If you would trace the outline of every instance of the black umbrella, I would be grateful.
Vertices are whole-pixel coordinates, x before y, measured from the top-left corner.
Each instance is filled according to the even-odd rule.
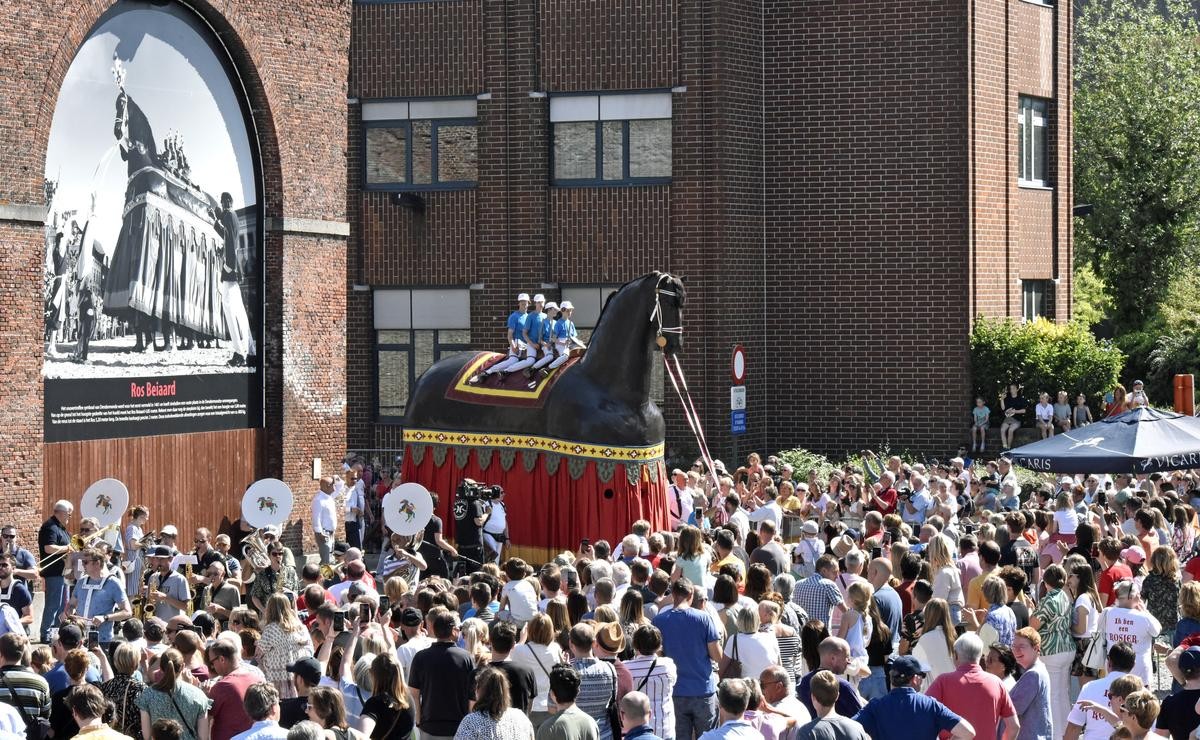
[[[1163,410],[1142,407],[1014,449],[1008,453],[1015,464],[1031,470],[1072,474],[1107,473],[1135,473],[1140,474],[1200,467],[1200,419]]]

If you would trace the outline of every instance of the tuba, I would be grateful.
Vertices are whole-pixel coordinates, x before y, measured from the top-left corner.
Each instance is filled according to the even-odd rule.
[[[254,570],[261,570],[270,566],[270,561],[266,544],[261,535],[261,527],[250,534],[242,543],[242,557],[249,562]]]

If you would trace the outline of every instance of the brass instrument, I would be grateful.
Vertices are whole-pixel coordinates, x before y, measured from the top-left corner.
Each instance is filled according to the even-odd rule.
[[[146,601],[143,611],[144,617],[148,618],[154,616],[156,609],[156,602],[150,600],[152,592],[159,590],[161,574],[156,572],[151,575],[148,584],[152,582],[154,586],[148,586]]]
[[[320,577],[326,581],[334,580],[337,575],[336,569],[330,564],[321,564],[319,568]]]
[[[267,544],[262,538],[261,533],[262,529],[258,528],[245,538],[242,544],[242,555],[250,564],[255,571],[262,570],[270,566]]]
[[[193,572],[191,563],[187,563],[185,566],[185,579],[189,586],[191,585]],[[186,610],[186,614],[190,617],[193,613],[193,601],[190,597],[187,601]]]
[[[72,535],[67,550],[57,554],[49,556],[40,563],[39,567],[44,568],[48,565],[68,556],[73,553],[80,552],[93,546],[107,533],[118,529],[119,524],[110,524],[85,537],[79,534]]]
[[[154,604],[149,602],[149,580],[158,578],[158,573],[153,573],[148,580],[144,581],[139,594],[131,599],[131,607],[133,618],[144,620],[154,615],[155,608]]]

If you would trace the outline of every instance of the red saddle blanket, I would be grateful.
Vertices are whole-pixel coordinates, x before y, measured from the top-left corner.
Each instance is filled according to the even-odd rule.
[[[502,378],[500,373],[484,377],[478,383],[470,384],[470,379],[505,359],[507,355],[491,352],[481,352],[466,363],[447,389],[445,396],[448,400],[452,400],[483,405],[540,408],[557,380],[580,359],[573,356],[557,369],[549,371],[548,375],[538,373],[531,379],[521,370]]]

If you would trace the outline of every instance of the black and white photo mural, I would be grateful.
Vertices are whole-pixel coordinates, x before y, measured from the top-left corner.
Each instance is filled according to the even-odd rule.
[[[78,50],[60,89],[49,139],[45,174],[47,206],[43,279],[45,328],[44,333],[45,438],[47,442],[243,428],[262,424],[262,389],[259,345],[262,335],[263,265],[257,144],[241,84],[212,30],[188,8],[170,3],[118,2],[97,24]]]

